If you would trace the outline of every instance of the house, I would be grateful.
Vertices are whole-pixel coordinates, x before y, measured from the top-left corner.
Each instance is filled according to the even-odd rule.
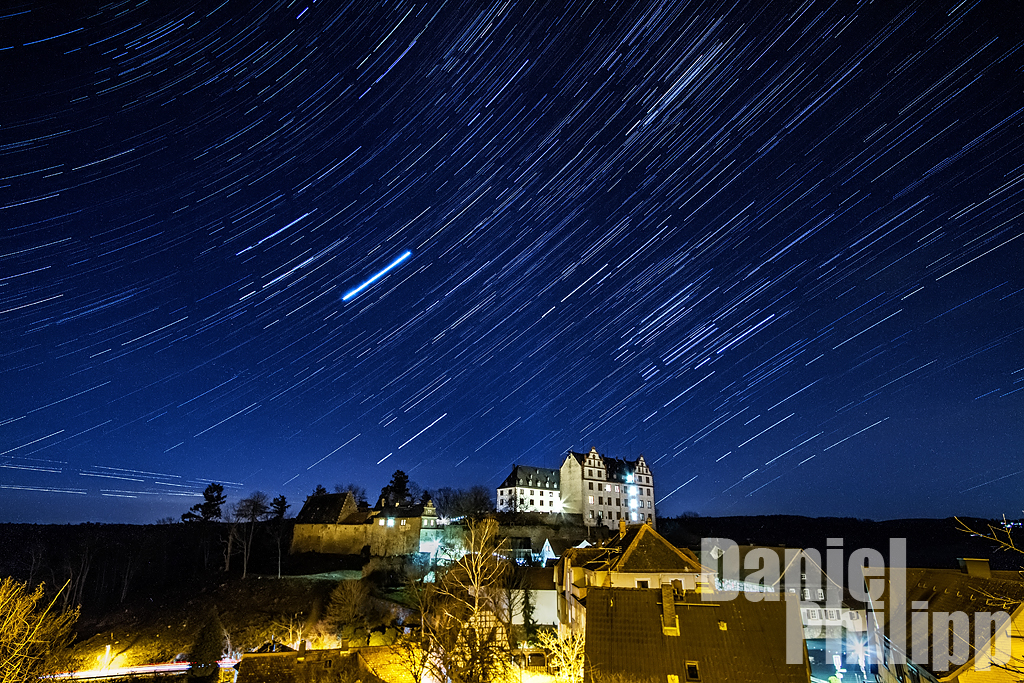
[[[581,515],[585,523],[615,529],[619,521],[655,523],[653,476],[642,455],[635,460],[622,460],[602,455],[593,447],[588,453],[577,453],[570,450],[559,469],[514,465],[510,474],[496,489],[496,508],[502,511],[532,512]]]
[[[586,632],[588,595],[592,588],[659,588],[665,585],[674,585],[681,591],[700,593],[714,591],[714,572],[702,566],[693,551],[675,547],[656,532],[650,524],[628,525],[622,520],[618,534],[597,546],[569,549],[556,564],[554,574],[557,596],[557,606],[560,632]]]
[[[735,683],[809,683],[811,673],[805,649],[799,663],[786,663],[786,605],[785,601],[753,602],[743,599],[714,602],[705,601],[702,595],[664,585],[659,588],[633,588],[593,587],[587,597],[587,608],[584,680],[588,683],[628,680],[640,683],[687,683],[729,681]]]
[[[702,550],[700,558],[703,566],[715,569],[715,590],[766,593],[798,593],[801,601],[801,616],[805,640],[837,639],[845,641],[852,633],[865,634],[867,629],[867,616],[866,605],[852,596],[841,584],[827,575],[819,552],[815,550],[780,546],[735,545],[725,539],[719,539],[722,543]],[[735,565],[727,568],[730,561]]]
[[[312,496],[306,501],[296,518],[290,553],[313,552],[328,554],[361,554],[365,551],[374,556],[404,555],[420,552],[435,553],[439,544],[441,531],[433,504],[429,499],[421,504],[387,506],[382,500],[373,508],[358,506],[351,492]]]
[[[525,602],[525,594],[529,592],[529,599],[533,610],[532,620],[535,624],[545,626],[558,626],[557,593],[551,569],[542,567],[527,567],[520,569],[522,578],[516,584],[512,591],[512,599],[517,607],[512,615],[512,624],[517,625],[524,624],[523,606]]]
[[[872,648],[874,657],[873,669],[881,683],[911,682],[916,683],[989,683],[1018,681],[1024,673],[1024,580],[1018,571],[992,571],[986,559],[962,558],[959,569],[889,569],[886,573],[884,591],[878,600],[871,601]]]

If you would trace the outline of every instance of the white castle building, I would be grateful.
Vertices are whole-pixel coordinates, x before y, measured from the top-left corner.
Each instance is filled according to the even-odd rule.
[[[497,510],[505,511],[582,514],[585,524],[606,526],[618,530],[619,521],[655,523],[653,477],[642,455],[634,461],[624,460],[603,456],[593,447],[588,453],[577,453],[570,450],[559,469],[514,465],[510,474],[498,487],[496,493]]]

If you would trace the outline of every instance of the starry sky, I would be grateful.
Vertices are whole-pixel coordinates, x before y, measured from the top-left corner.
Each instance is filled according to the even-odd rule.
[[[356,483],[375,495],[397,468],[425,488],[498,485],[515,463],[558,468],[568,449],[646,460],[655,474],[659,515],[797,514],[886,518],[1019,514],[1024,468],[1024,37],[1017,3],[973,0],[898,2],[339,1],[211,2],[125,0],[111,3],[6,2],[0,32],[0,521],[148,523],[186,511],[209,481],[222,482],[231,502],[255,490],[289,497],[293,514],[316,485]]]

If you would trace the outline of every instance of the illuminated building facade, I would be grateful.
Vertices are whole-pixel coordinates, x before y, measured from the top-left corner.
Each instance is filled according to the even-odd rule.
[[[632,461],[603,456],[593,447],[587,454],[569,451],[559,469],[543,468],[515,465],[510,474],[496,490],[497,510],[506,511],[581,514],[585,524],[617,529],[620,521],[632,523],[646,522],[655,526],[654,489],[653,476],[642,455]]]

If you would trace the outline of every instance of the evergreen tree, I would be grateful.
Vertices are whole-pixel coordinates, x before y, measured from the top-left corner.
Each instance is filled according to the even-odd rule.
[[[210,483],[203,492],[204,502],[192,506],[189,511],[182,515],[182,521],[200,521],[209,522],[221,518],[222,513],[221,508],[226,501],[223,486],[216,483]]]
[[[189,671],[189,677],[211,682],[216,682],[219,672],[219,661],[222,657],[225,642],[224,629],[216,612],[211,610],[195,637],[190,654],[191,665]]]
[[[390,483],[381,489],[381,498],[386,506],[394,506],[398,504],[405,505],[409,504],[413,502],[408,475],[401,470],[396,470],[393,475]]]

